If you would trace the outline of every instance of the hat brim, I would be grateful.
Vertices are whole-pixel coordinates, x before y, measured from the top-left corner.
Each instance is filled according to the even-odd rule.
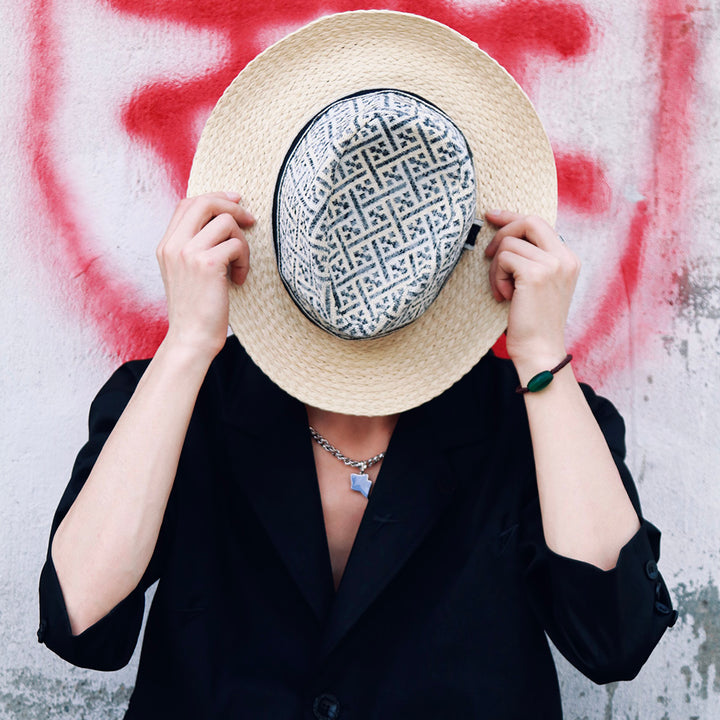
[[[411,324],[387,336],[370,340],[344,340],[330,335],[309,321],[286,292],[277,270],[272,231],[272,206],[276,180],[288,149],[308,120],[336,99],[367,89],[394,88],[415,93],[442,109],[464,133],[473,154],[477,184],[478,215],[493,207],[540,215],[554,225],[557,202],[556,172],[550,143],[532,104],[514,79],[474,43],[447,26],[416,15],[381,10],[343,13],[324,17],[285,37],[252,60],[225,91],[203,130],[190,174],[188,196],[223,190],[238,191],[257,222],[246,234],[251,250],[251,268],[244,286],[230,290],[230,326],[254,362],[281,388],[304,403],[335,412],[359,415],[387,415],[410,409],[438,395],[466,374],[495,342],[507,324],[507,303],[498,303],[491,295],[484,249],[495,231],[487,223],[477,236],[475,249],[465,253],[430,309]]]

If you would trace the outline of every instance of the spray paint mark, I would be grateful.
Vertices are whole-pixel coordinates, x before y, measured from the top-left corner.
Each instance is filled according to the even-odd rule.
[[[592,377],[601,380],[612,372],[618,357],[626,357],[628,349],[640,347],[647,338],[656,335],[663,307],[672,308],[670,303],[655,302],[655,313],[636,313],[632,307],[640,294],[645,304],[663,298],[667,291],[667,279],[679,265],[682,247],[672,228],[678,228],[689,192],[689,175],[686,149],[693,125],[694,85],[686,80],[693,77],[698,55],[697,33],[691,13],[682,0],[658,0],[648,4],[649,16],[648,61],[655,67],[659,82],[658,100],[652,124],[653,142],[652,159],[646,179],[639,192],[647,200],[638,202],[617,259],[618,265],[605,277],[609,280],[600,302],[594,300],[586,315],[591,318],[573,350],[577,360],[591,370]],[[626,336],[618,332],[624,321],[628,324]]]
[[[1,686],[8,689],[0,692],[0,716],[20,720],[53,720],[61,718],[67,720],[93,720],[101,717],[107,720],[120,720],[125,713],[130,697],[132,689],[122,685],[110,689],[106,684],[84,679],[75,680],[50,678],[31,671],[28,667],[4,671]]]
[[[610,206],[612,193],[600,161],[592,159],[585,154],[563,152],[555,149],[555,157],[557,169],[559,203],[584,214],[593,215],[601,215],[607,211]]]
[[[229,52],[221,65],[190,81],[173,78],[139,87],[120,112],[129,137],[152,150],[164,167],[179,197],[183,193],[194,149],[197,114],[208,113],[218,96],[239,70],[268,44],[272,28],[299,26],[327,12],[377,7],[420,13],[447,24],[476,40],[523,82],[529,70],[536,74],[538,56],[569,62],[590,51],[593,25],[589,14],[578,3],[516,0],[493,8],[470,8],[418,0],[372,3],[338,0],[329,4],[318,2],[246,2],[241,7],[216,0],[201,4],[188,0],[149,2],[145,0],[108,0],[107,4],[120,13],[136,15],[148,21],[171,22],[214,32],[226,39]],[[63,82],[60,33],[53,20],[54,3],[36,0],[30,4],[34,34],[31,71],[33,92],[26,113],[28,152],[33,173],[45,199],[60,250],[54,265],[55,277],[63,266],[70,289],[65,292],[77,309],[96,326],[110,353],[121,359],[152,355],[167,329],[162,303],[145,302],[130,278],[120,277],[93,248],[91,228],[84,226],[77,198],[69,197],[53,158],[53,123]],[[577,174],[577,166],[585,167],[584,176],[595,179],[600,172],[579,150],[570,162],[560,159],[561,177]],[[587,187],[578,188],[567,182],[563,194],[572,204],[582,204]]]
[[[153,22],[173,23],[218,34],[229,50],[220,65],[191,80],[168,78],[139,87],[121,109],[122,122],[129,137],[154,152],[179,196],[183,193],[196,139],[196,118],[208,112],[221,92],[239,70],[274,38],[274,28],[292,29],[326,13],[364,8],[386,8],[423,14],[444,23],[476,41],[512,73],[529,92],[546,63],[574,63],[592,52],[601,31],[581,3],[544,0],[513,0],[497,5],[437,3],[426,0],[391,0],[387,2],[359,2],[348,0],[272,2],[253,0],[238,5],[217,0],[199,3],[194,0],[105,0],[114,10]],[[659,0],[648,3],[648,62],[658,86],[651,156],[638,192],[647,200],[639,202],[618,246],[617,267],[607,274],[600,298],[592,298],[578,315],[587,318],[585,331],[574,341],[572,350],[586,377],[598,382],[626,363],[628,342],[637,347],[663,324],[661,303],[653,303],[653,313],[632,314],[638,296],[649,306],[667,286],[667,274],[678,267],[679,245],[665,230],[678,226],[688,192],[686,149],[691,134],[694,85],[686,80],[694,75],[697,53],[697,39],[691,13],[680,0]],[[78,310],[95,325],[109,352],[121,359],[153,354],[166,329],[163,304],[143,298],[130,277],[120,277],[92,245],[92,229],[85,226],[76,198],[69,197],[53,155],[53,123],[62,86],[61,35],[53,20],[54,2],[33,0],[30,9],[35,34],[31,56],[32,93],[26,110],[28,150],[34,178],[45,200],[59,255],[43,255],[54,263],[53,270],[68,286],[64,293]],[[561,147],[556,143],[561,204],[577,212],[606,217],[612,199],[601,162],[580,149]]]
[[[227,60],[219,67],[202,77],[181,83],[168,81],[147,85],[136,92],[122,114],[127,133],[153,149],[169,170],[178,194],[184,191],[194,151],[195,137],[187,131],[196,117],[198,108],[210,108],[241,68],[267,45],[268,29],[277,26],[289,28],[299,27],[327,13],[362,9],[381,8],[420,14],[448,25],[474,40],[524,85],[533,59],[553,57],[566,61],[578,58],[590,50],[593,24],[587,12],[577,3],[542,0],[514,0],[499,7],[455,7],[451,4],[422,0],[398,0],[386,2],[358,2],[354,0],[335,0],[331,2],[270,2],[258,0],[243,3],[241,11],[231,4],[215,0],[199,5],[194,0],[173,2],[150,3],[145,0],[110,0],[109,4],[119,11],[149,19],[179,22],[192,28],[211,30],[227,38],[229,50]],[[583,190],[571,191],[576,201],[580,202]]]
[[[690,590],[683,582],[674,589],[680,621],[691,624],[694,638],[702,638],[696,657],[696,669],[701,679],[700,696],[704,699],[708,698],[710,667],[714,666],[715,671],[712,690],[720,694],[720,597],[717,586],[711,583],[696,590]],[[687,665],[680,669],[689,687],[692,671]]]
[[[29,69],[33,91],[26,110],[26,142],[30,165],[42,194],[33,193],[33,205],[44,198],[49,226],[57,242],[44,246],[42,256],[52,269],[52,277],[62,276],[58,269],[64,268],[69,288],[66,293],[81,316],[90,320],[98,329],[110,352],[118,358],[147,357],[154,353],[166,332],[164,304],[151,302],[142,298],[130,279],[121,277],[99,256],[88,238],[91,234],[76,214],[78,200],[69,195],[53,157],[53,123],[62,86],[60,42],[59,34],[52,21],[53,2],[43,0],[31,5],[34,34]]]

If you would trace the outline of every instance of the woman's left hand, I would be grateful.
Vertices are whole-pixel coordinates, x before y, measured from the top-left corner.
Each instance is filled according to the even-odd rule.
[[[553,228],[540,217],[506,211],[486,212],[488,221],[499,228],[485,251],[486,256],[492,259],[489,274],[491,289],[496,300],[510,302],[507,336],[507,352],[517,367],[537,368],[534,372],[552,367],[562,360],[566,353],[564,333],[567,316],[580,268],[580,262],[574,253],[567,248]]]
[[[561,371],[545,390],[523,394],[530,430],[545,541],[555,553],[609,570],[616,565],[621,549],[640,528],[640,522],[624,486],[606,440],[569,365]],[[485,252],[491,258],[490,281],[496,300],[510,302],[507,336],[507,351],[514,363],[521,384],[526,385],[533,375],[556,366],[566,355],[564,332],[567,315],[580,267],[578,259],[565,245],[552,227],[540,218],[502,211],[486,213],[487,220],[499,228]]]

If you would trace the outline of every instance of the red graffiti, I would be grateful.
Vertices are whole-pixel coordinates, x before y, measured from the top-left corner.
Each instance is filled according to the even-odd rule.
[[[571,207],[576,211],[588,214],[602,214],[608,210],[611,198],[611,191],[600,161],[591,159],[585,154],[569,152],[563,152],[556,149],[555,156],[558,178],[558,187],[559,203]]]
[[[52,132],[60,86],[60,71],[59,38],[52,22],[52,3],[38,1],[33,8],[33,23],[35,34],[30,64],[32,92],[27,108],[26,133],[28,154],[39,193],[33,193],[33,208],[43,199],[54,241],[43,248],[42,256],[53,276],[62,279],[64,285],[70,280],[71,288],[65,292],[77,299],[76,307],[82,317],[89,319],[96,327],[108,350],[116,357],[124,359],[152,356],[167,330],[163,305],[144,299],[127,279],[121,278],[94,252],[89,237],[89,229],[82,224],[81,216],[76,213],[77,203],[66,191],[52,155],[53,139]]]
[[[505,67],[523,84],[531,60],[539,56],[553,55],[563,59],[577,57],[589,51],[592,25],[590,17],[576,4],[517,0],[489,11],[478,7],[465,11],[449,4],[414,0],[379,3],[364,3],[336,0],[329,6],[322,2],[245,2],[240,13],[237,7],[220,2],[205,3],[199,12],[197,2],[149,3],[145,0],[109,0],[112,7],[144,17],[169,19],[199,28],[210,28],[227,37],[231,50],[227,62],[213,72],[185,83],[160,83],[139,89],[125,109],[123,120],[128,133],[150,145],[170,170],[179,194],[184,191],[195,147],[195,137],[188,129],[198,107],[210,108],[242,67],[265,47],[254,39],[265,37],[263,30],[280,22],[285,27],[298,27],[331,10],[336,12],[365,8],[384,8],[421,14],[444,23],[476,41]]]
[[[572,63],[592,52],[600,31],[587,11],[578,2],[516,0],[492,6],[465,6],[417,0],[365,3],[348,0],[277,2],[253,0],[240,5],[213,0],[198,4],[195,0],[107,0],[105,4],[118,13],[210,31],[225,40],[228,50],[221,65],[190,80],[158,82],[139,87],[121,109],[122,124],[130,137],[151,150],[165,169],[178,196],[183,194],[197,138],[195,128],[199,112],[208,114],[214,102],[238,71],[267,44],[275,26],[292,29],[324,13],[363,8],[386,8],[422,14],[444,23],[473,39],[501,63],[530,91],[544,61]],[[31,66],[32,93],[27,110],[28,151],[35,179],[57,237],[56,274],[60,268],[82,313],[93,322],[110,353],[121,358],[148,356],[154,351],[166,330],[162,305],[142,297],[130,279],[121,277],[93,247],[91,230],[83,224],[77,201],[64,190],[52,153],[52,131],[61,76],[60,35],[54,23],[51,2],[31,2],[35,32]],[[692,90],[685,80],[696,60],[696,32],[678,0],[649,3],[653,59],[662,70],[651,169],[642,191],[648,202],[639,204],[625,241],[619,243],[617,264],[599,301],[585,313],[587,329],[572,349],[598,380],[611,371],[614,344],[625,340],[619,330],[641,285],[655,282],[645,271],[651,236],[676,224],[684,188],[673,187],[673,181],[687,177],[676,168],[691,129]],[[581,150],[555,142],[561,207],[600,218],[610,210],[612,195],[602,162]],[[607,362],[597,362],[598,351],[608,354]],[[631,331],[641,335],[645,329],[635,325]]]
[[[627,234],[619,250],[617,266],[606,273],[606,288],[599,301],[595,303],[584,333],[576,342],[575,352],[578,360],[594,376],[602,379],[611,372],[620,353],[626,356],[645,341],[647,337],[657,330],[655,314],[634,310],[643,303],[636,299],[641,285],[645,299],[657,301],[667,289],[673,270],[677,268],[682,248],[678,231],[683,215],[683,203],[688,194],[687,149],[692,128],[693,86],[687,79],[693,77],[697,61],[697,34],[687,7],[678,0],[657,0],[650,4],[649,26],[651,33],[650,50],[657,53],[660,82],[657,107],[652,126],[652,161],[641,193],[646,200],[638,203]],[[618,322],[625,320],[626,335],[619,332]]]

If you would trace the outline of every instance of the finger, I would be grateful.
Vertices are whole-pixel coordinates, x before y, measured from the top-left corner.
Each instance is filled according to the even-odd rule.
[[[485,249],[485,253],[487,257],[492,257],[497,252],[500,245],[505,238],[512,237],[524,241],[524,233],[525,229],[522,217],[509,222],[498,230],[493,237],[491,241]]]
[[[499,245],[505,237],[514,237],[522,239],[548,252],[556,253],[562,248],[563,244],[556,232],[548,223],[538,216],[523,216],[510,222],[498,230],[486,249],[486,255],[490,257],[496,252]]]
[[[485,216],[491,224],[495,225],[498,227],[502,227],[510,222],[522,218],[522,214],[505,210],[497,209],[485,211]]]
[[[213,198],[221,200],[229,200],[230,202],[239,203],[242,197],[237,193],[231,192],[216,192],[190,198],[184,198],[178,203],[169,223],[165,235],[167,238],[173,233],[191,206],[196,203],[199,199],[206,198]]]
[[[500,244],[505,237],[511,236],[523,239],[549,252],[557,252],[563,247],[563,243],[551,225],[537,215],[523,215],[504,211],[496,215],[491,213],[485,214],[494,225],[496,220],[503,223],[485,250],[486,256],[492,257]]]
[[[507,298],[507,292],[502,292],[498,286],[498,279],[502,277],[504,280],[504,274],[499,271],[499,257],[503,252],[508,251],[525,258],[532,262],[548,266],[554,269],[557,261],[554,257],[528,242],[514,237],[505,237],[491,263],[489,270],[489,278],[492,291],[496,300],[500,301]],[[507,289],[505,283],[503,288]]]
[[[241,229],[236,220],[230,213],[222,213],[213,218],[200,230],[190,239],[185,241],[182,250],[187,253],[200,252],[211,248],[232,237],[242,238],[244,236]]]
[[[203,229],[213,218],[226,213],[232,216],[239,227],[250,227],[254,222],[253,216],[236,202],[227,198],[227,193],[212,193],[182,201],[186,206],[185,211],[179,219],[172,232],[166,233],[168,245],[184,245],[189,237],[193,237]]]
[[[530,272],[534,263],[533,261],[524,256],[509,250],[503,250],[497,254],[497,266],[495,274],[495,279],[497,291],[503,300],[511,300],[515,290],[515,278]]]
[[[249,270],[250,249],[247,241],[241,232],[239,237],[233,236],[206,251],[206,258],[207,262],[223,268],[222,272],[233,282],[238,285],[243,285]]]
[[[228,256],[230,260],[229,271],[229,276],[231,281],[239,286],[245,282],[250,268],[250,249],[247,241],[244,237],[236,243],[237,250],[235,250]]]
[[[192,203],[187,212],[181,221],[187,231],[194,235],[200,231],[204,226],[214,218],[224,213],[231,214],[240,227],[250,227],[255,221],[251,213],[236,202],[230,200],[225,197],[219,197],[215,195],[197,197],[197,202]]]

